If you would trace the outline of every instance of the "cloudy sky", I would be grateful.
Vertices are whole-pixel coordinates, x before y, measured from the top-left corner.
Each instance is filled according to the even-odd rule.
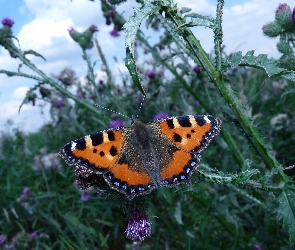
[[[46,58],[46,62],[39,58],[32,58],[32,60],[40,69],[49,74],[57,74],[66,67],[72,68],[81,75],[85,75],[87,70],[81,56],[81,50],[69,37],[67,29],[72,26],[79,31],[83,31],[92,24],[98,25],[97,38],[110,63],[112,63],[114,54],[122,61],[125,49],[123,32],[119,38],[113,38],[109,34],[113,26],[106,26],[101,10],[99,1],[77,0],[62,0],[58,1],[40,0],[0,0],[0,19],[8,17],[14,20],[13,32],[18,39],[22,50],[34,49]],[[273,20],[275,11],[280,3],[288,3],[292,9],[295,5],[294,0],[225,0],[223,27],[224,31],[224,42],[227,52],[255,50],[257,54],[265,53],[275,58],[279,57],[275,46],[277,40],[264,37],[261,29],[264,24]],[[24,105],[19,115],[18,109],[28,89],[35,85],[34,81],[22,78],[10,77],[0,74],[0,130],[6,131],[13,127],[17,127],[27,132],[31,132],[50,120],[48,113],[48,107],[34,107],[30,105]],[[190,7],[195,12],[215,16],[216,0],[175,0],[179,7]],[[212,30],[194,27],[194,31],[206,51],[210,52],[213,47]],[[0,69],[16,71],[18,67],[18,61],[11,58],[7,51],[0,47]],[[127,3],[121,5],[119,9],[127,17],[133,13],[132,6],[136,6],[136,1],[128,0]],[[99,58],[95,50],[90,50],[91,57],[95,60]],[[158,39],[161,33],[150,33]],[[8,126],[7,120],[13,121],[13,126]]]

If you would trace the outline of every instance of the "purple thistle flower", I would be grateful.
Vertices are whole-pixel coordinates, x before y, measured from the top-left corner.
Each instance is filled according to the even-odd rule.
[[[117,29],[116,31],[115,27],[110,33],[111,36],[115,37],[119,37],[120,35],[118,31]]]
[[[6,236],[2,235],[0,235],[0,247],[5,245],[7,241],[7,240]]]
[[[197,100],[195,104],[198,108],[200,106],[200,102],[198,101]]]
[[[165,118],[167,118],[169,116],[167,112],[163,111],[158,113],[154,116],[154,120]]]
[[[55,104],[57,108],[61,108],[63,106],[63,102],[64,101],[60,100],[55,103]]]
[[[86,201],[89,200],[90,196],[88,193],[84,192],[81,194],[81,199],[82,201]]]
[[[291,12],[291,10],[288,4],[284,3],[285,4],[279,4],[278,9],[277,7],[276,14],[277,14],[282,11],[285,10],[290,10]]]
[[[295,22],[295,7],[294,7],[292,15],[292,21]]]
[[[77,93],[76,96],[80,99],[84,98],[83,97],[82,93]]]
[[[24,188],[23,193],[25,195],[29,195],[31,192],[30,188],[26,188],[28,187]]]
[[[146,76],[151,79],[154,79],[155,77],[155,72],[152,70],[148,72]]]
[[[199,74],[201,71],[201,69],[197,66],[196,65],[193,69],[195,73]]]
[[[112,128],[123,127],[124,126],[123,122],[120,118],[116,120],[112,120],[110,123],[110,127]]]
[[[29,233],[31,234],[29,235],[31,239],[32,240],[33,240],[37,237],[37,233],[35,232],[31,232],[33,233]]]
[[[76,30],[72,27],[71,27],[67,29],[69,30],[68,31],[70,35]]]
[[[93,33],[97,31],[98,31],[98,29],[96,25],[91,25],[89,28],[89,30]]]
[[[11,28],[14,24],[14,21],[12,19],[8,18],[3,18],[1,22],[2,22],[3,26],[7,26]]]
[[[127,238],[128,238],[134,241],[138,240],[143,241],[146,236],[150,236],[151,234],[151,223],[146,212],[142,211],[134,211],[129,215],[128,224],[128,225],[125,232],[127,234]]]
[[[263,33],[267,28],[267,24],[265,25],[263,25],[262,27]]]
[[[261,246],[257,244],[254,244],[252,248],[254,250],[261,250]]]

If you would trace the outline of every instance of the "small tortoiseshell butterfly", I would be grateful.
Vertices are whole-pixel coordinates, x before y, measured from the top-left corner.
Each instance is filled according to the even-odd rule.
[[[97,176],[98,181],[101,175],[113,190],[114,189],[126,195],[129,200],[139,195],[148,194],[159,186],[172,187],[179,184],[190,182],[190,177],[199,165],[202,150],[205,149],[214,136],[219,133],[221,125],[221,120],[209,115],[187,115],[156,120],[150,123],[146,124],[136,120],[131,127],[119,127],[92,134],[73,141],[69,143],[62,148],[59,153],[64,159],[68,165],[75,165],[79,168],[84,170],[89,175]]]

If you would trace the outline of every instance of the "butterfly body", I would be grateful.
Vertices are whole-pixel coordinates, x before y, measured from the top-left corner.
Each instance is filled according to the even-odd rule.
[[[90,175],[101,177],[101,174],[111,188],[116,190],[124,194],[130,199],[143,194],[147,194],[159,186],[165,186],[172,187],[179,184],[185,183],[189,183],[191,175],[199,165],[201,152],[208,144],[215,135],[219,133],[221,124],[220,120],[212,116],[193,116],[189,115],[156,120],[150,123],[146,124],[136,120],[131,128],[123,127],[107,130],[83,137],[69,143],[61,149],[60,154],[69,165],[75,165],[80,168],[85,172],[85,176]]]

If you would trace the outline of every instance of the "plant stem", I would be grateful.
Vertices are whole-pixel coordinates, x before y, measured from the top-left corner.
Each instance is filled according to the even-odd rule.
[[[90,60],[87,54],[85,49],[83,49],[83,59],[86,60],[88,67],[88,79],[89,83],[93,86],[93,90],[95,94],[97,102],[98,101],[100,100],[99,92],[98,94],[98,89],[95,83],[95,81],[94,70]]]
[[[110,70],[106,59],[102,51],[97,39],[95,39],[96,46],[99,54],[103,63],[103,64],[105,67],[106,73],[108,78],[107,83],[110,89],[111,89],[112,85],[112,75]]]

